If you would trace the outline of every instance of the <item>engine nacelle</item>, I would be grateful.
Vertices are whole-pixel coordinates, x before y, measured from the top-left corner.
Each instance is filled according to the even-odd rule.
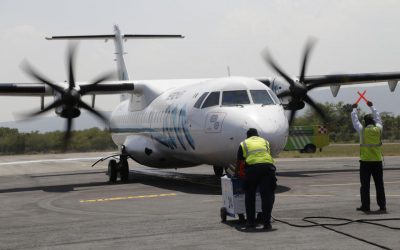
[[[61,107],[56,109],[56,114],[63,118],[76,118],[80,116],[81,112],[78,108],[71,108]]]

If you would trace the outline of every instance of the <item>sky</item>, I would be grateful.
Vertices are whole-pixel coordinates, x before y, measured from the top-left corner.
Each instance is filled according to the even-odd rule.
[[[228,65],[232,75],[256,77],[277,75],[264,62],[261,52],[267,48],[288,74],[295,76],[299,75],[301,55],[306,41],[310,36],[318,40],[311,56],[306,75],[317,75],[341,73],[363,73],[400,71],[400,14],[400,1],[394,0],[243,0],[205,0],[201,1],[187,0],[85,0],[56,1],[52,0],[1,0],[0,5],[0,83],[36,82],[20,70],[21,61],[26,60],[51,80],[63,82],[66,78],[65,58],[67,43],[63,41],[47,41],[44,37],[54,35],[101,34],[113,33],[113,24],[118,24],[123,33],[138,34],[182,34],[186,39],[168,40],[130,40],[125,43],[126,63],[132,80],[225,77]],[[100,74],[116,68],[114,60],[114,46],[112,42],[94,41],[82,41],[79,45],[76,61],[76,81],[90,81]],[[40,108],[40,99],[29,97],[0,97],[0,122],[13,120],[16,114]],[[400,86],[395,93],[390,93],[388,86],[369,88],[366,95],[380,110],[399,114]],[[334,100],[326,89],[314,91],[310,95],[320,102],[352,102],[357,98],[356,92],[366,87],[342,89]],[[118,103],[119,97],[97,97],[96,108],[110,112]]]

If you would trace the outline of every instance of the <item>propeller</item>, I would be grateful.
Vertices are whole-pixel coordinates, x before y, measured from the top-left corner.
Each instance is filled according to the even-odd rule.
[[[277,64],[273,59],[271,55],[267,52],[264,57],[265,61],[282,77],[288,82],[290,86],[289,89],[277,95],[280,98],[290,96],[292,100],[287,104],[287,109],[291,110],[289,120],[289,124],[291,125],[295,116],[296,112],[304,107],[306,103],[311,106],[324,121],[326,120],[326,117],[322,110],[313,100],[308,94],[308,91],[317,87],[324,83],[310,84],[305,83],[305,77],[308,61],[309,56],[312,49],[315,43],[314,40],[308,40],[303,53],[303,58],[300,72],[300,76],[297,82],[287,75]]]
[[[100,76],[89,84],[85,86],[84,90],[77,88],[77,85],[75,81],[75,75],[74,70],[75,62],[76,44],[70,44],[67,51],[68,86],[66,87],[61,86],[49,80],[32,67],[26,60],[21,67],[25,72],[33,78],[47,85],[55,92],[57,97],[55,99],[52,103],[44,107],[43,109],[26,115],[28,117],[34,117],[55,109],[59,115],[67,120],[66,122],[64,138],[64,151],[67,147],[71,136],[71,132],[73,124],[73,119],[80,115],[80,109],[84,109],[98,118],[106,124],[108,124],[108,119],[89,105],[82,101],[82,96],[91,91],[96,90],[96,86],[101,82],[111,79],[115,75],[112,73],[108,73]]]

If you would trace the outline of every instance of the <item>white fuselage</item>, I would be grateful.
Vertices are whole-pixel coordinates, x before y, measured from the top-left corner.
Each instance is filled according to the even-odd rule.
[[[251,78],[237,77],[230,77],[218,79],[175,81],[169,85],[167,81],[159,82],[145,82],[142,90],[138,84],[137,93],[132,95],[132,99],[121,102],[112,114],[111,121],[112,138],[117,145],[124,148],[135,160],[144,165],[161,168],[178,168],[206,164],[223,167],[227,167],[236,162],[237,151],[240,143],[245,139],[248,128],[256,128],[261,136],[270,142],[272,155],[276,157],[283,148],[286,142],[288,134],[288,122],[283,109],[274,93],[262,83]],[[240,91],[248,93],[250,104],[224,105],[224,91]],[[267,91],[271,95],[274,102],[267,105],[256,104],[250,91],[261,90]],[[206,92],[219,92],[219,98],[216,105],[204,107],[208,97],[199,103],[199,98]]]

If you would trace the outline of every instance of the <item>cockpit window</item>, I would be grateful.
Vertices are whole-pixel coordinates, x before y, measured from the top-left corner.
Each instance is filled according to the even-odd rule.
[[[205,101],[202,107],[203,108],[205,108],[213,106],[219,105],[220,92],[211,92],[210,94]]]
[[[196,108],[200,108],[201,105],[203,101],[206,97],[209,92],[205,92],[205,94],[204,92],[196,102],[194,106]]]
[[[270,105],[274,105],[275,103],[271,96],[270,95],[267,91],[268,90],[250,90],[250,91],[254,104]]]
[[[280,104],[281,103],[279,99],[275,93],[271,90],[268,90],[268,92],[272,97],[274,100],[276,104]]]
[[[222,101],[222,105],[233,105],[250,104],[250,101],[246,90],[239,90],[237,91],[224,91],[223,94]]]

